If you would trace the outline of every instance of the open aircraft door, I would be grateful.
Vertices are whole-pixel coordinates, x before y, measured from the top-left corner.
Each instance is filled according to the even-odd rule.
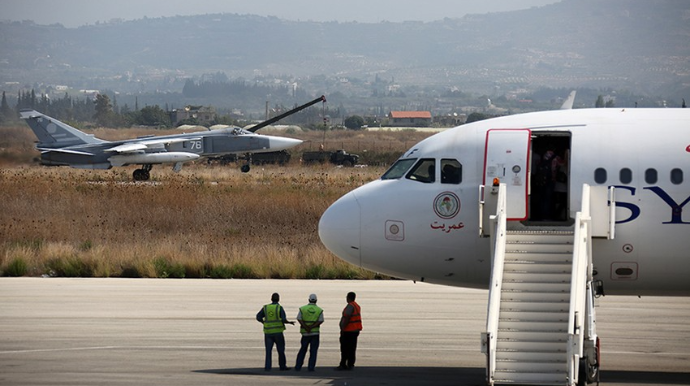
[[[531,132],[527,129],[492,129],[487,132],[484,159],[484,186],[490,186],[497,177],[501,183],[505,183],[507,187],[507,220],[518,221],[528,219],[529,161]]]

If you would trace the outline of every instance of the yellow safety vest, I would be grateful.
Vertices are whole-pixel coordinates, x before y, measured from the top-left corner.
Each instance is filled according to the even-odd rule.
[[[323,311],[321,308],[314,304],[309,304],[304,306],[300,307],[300,309],[302,320],[305,324],[310,324],[318,321],[320,316]],[[311,329],[310,333],[319,333],[321,328],[316,327]],[[300,328],[300,333],[308,333],[304,328]]]
[[[278,304],[268,304],[264,306],[264,315],[263,330],[265,334],[269,334],[280,333],[286,329],[280,315],[281,306]]]

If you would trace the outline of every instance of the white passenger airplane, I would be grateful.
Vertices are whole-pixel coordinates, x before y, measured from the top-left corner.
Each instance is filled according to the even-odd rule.
[[[471,288],[490,289],[486,331],[482,335],[482,352],[487,353],[487,383],[570,385],[597,380],[599,363],[599,340],[596,334],[593,302],[596,295],[690,295],[690,215],[682,209],[690,202],[690,181],[684,174],[690,172],[690,109],[647,109],[609,108],[548,111],[502,117],[464,125],[435,135],[413,146],[379,179],[347,193],[324,212],[319,224],[319,236],[326,247],[340,258],[367,269],[410,280]],[[560,156],[559,161],[539,162],[548,150]],[[545,183],[538,170],[546,163],[551,168]],[[556,185],[566,188],[559,194],[553,192]]]

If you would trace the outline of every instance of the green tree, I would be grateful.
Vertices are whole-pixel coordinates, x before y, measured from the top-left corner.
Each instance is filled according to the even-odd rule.
[[[168,113],[161,108],[157,105],[155,106],[146,106],[140,110],[135,118],[135,123],[141,125],[149,126],[166,127],[171,127],[171,121]]]
[[[95,101],[95,113],[93,118],[98,125],[107,127],[111,125],[114,119],[114,114],[112,110],[112,106],[110,102],[110,98],[106,95],[102,94],[98,94]]]
[[[605,107],[605,104],[604,99],[602,95],[599,95],[595,103],[595,107],[597,108],[601,108]]]
[[[356,115],[355,115],[345,118],[344,123],[345,127],[349,129],[358,130],[364,125],[365,121],[363,117]]]
[[[9,106],[7,101],[5,92],[3,91],[2,95],[2,99],[0,103],[0,123],[2,123],[13,120],[14,116],[13,111]]]

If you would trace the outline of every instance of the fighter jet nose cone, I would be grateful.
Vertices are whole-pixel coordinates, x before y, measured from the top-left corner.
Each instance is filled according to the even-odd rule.
[[[298,145],[304,141],[300,140],[291,138],[279,137],[270,137],[269,144],[271,151],[275,151],[288,149]]]
[[[360,206],[354,193],[350,192],[338,200],[325,211],[320,220],[318,229],[320,238],[322,242],[329,250],[342,259],[356,265],[361,266],[360,247]]]

